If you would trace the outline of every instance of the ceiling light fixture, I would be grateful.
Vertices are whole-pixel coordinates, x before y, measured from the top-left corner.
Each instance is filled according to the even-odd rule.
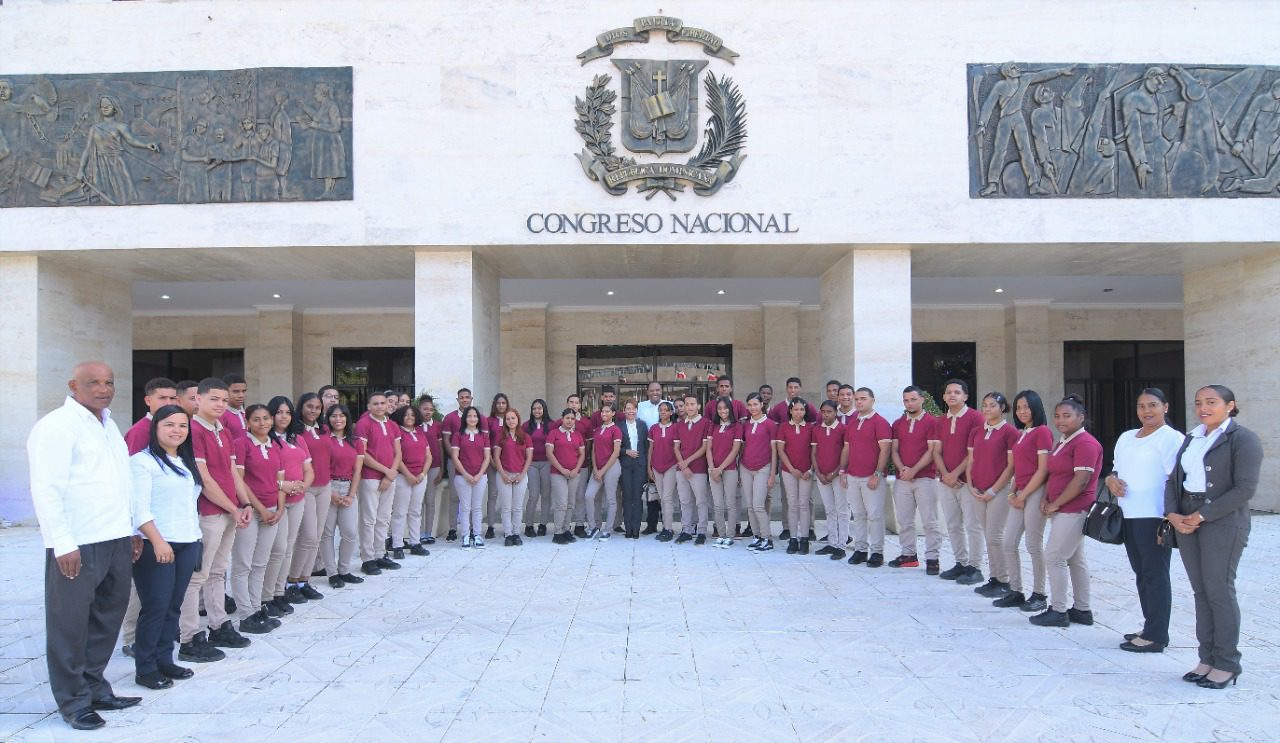
[[[281,295],[277,293],[273,293],[272,297],[275,299],[280,299],[281,297]]]
[[[719,295],[724,295],[726,294],[725,290],[721,289],[717,291],[718,296]]]
[[[999,287],[995,288],[993,293],[1000,294],[1004,293],[1004,289]]]
[[[1110,293],[1114,291],[1114,289],[1112,288],[1104,288],[1103,291],[1105,293]]]
[[[606,292],[607,296],[614,296],[615,292],[613,290],[609,290]]]
[[[162,294],[161,296],[160,294],[160,299],[165,300],[166,300],[170,299],[170,295],[166,294]]]

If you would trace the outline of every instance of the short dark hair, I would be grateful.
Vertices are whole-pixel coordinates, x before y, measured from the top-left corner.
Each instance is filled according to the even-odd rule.
[[[1007,413],[1010,409],[1009,403],[1006,397],[1000,392],[996,391],[992,391],[983,396],[984,401],[988,399],[994,400],[1000,408],[1002,413]]]
[[[187,379],[177,382],[175,388],[180,395],[186,390],[194,387],[198,389],[199,383],[196,381]]]
[[[222,380],[228,387],[235,384],[247,384],[247,381],[242,374],[232,372],[223,375]]]
[[[318,389],[316,393],[318,396],[322,397],[327,390],[332,389],[336,392],[340,392],[336,386],[331,384],[326,384]]]
[[[909,385],[904,388],[902,394],[904,395],[914,393],[924,398],[925,392],[919,387],[915,385]]]
[[[855,394],[859,392],[864,392],[868,394],[872,399],[875,399],[875,395],[872,389],[868,387],[860,387],[855,390]]]
[[[228,383],[222,379],[214,377],[208,377],[198,382],[197,389],[198,394],[203,395],[212,390],[217,390],[228,391]]]
[[[456,395],[460,395],[464,393],[464,392],[468,394],[472,394],[472,390],[468,388],[464,387],[457,390]]]
[[[758,391],[762,391],[766,389],[773,393],[774,389],[770,384],[766,383],[761,385],[758,389]]]
[[[855,388],[850,384],[846,383],[842,383],[839,388],[840,391],[848,390],[856,392]]]
[[[963,380],[955,378],[953,378],[946,381],[943,386],[943,391],[953,384],[959,386],[962,391],[965,395],[969,395],[970,391],[968,383]]]
[[[616,388],[611,385],[603,385],[601,392],[602,395],[606,393],[612,393],[616,395]]]
[[[826,386],[828,387],[834,385],[838,388],[841,386],[841,382],[838,380],[832,379],[827,381]]]
[[[1047,417],[1041,396],[1035,390],[1022,390],[1015,395],[1014,404],[1015,410],[1018,400],[1024,400],[1032,415],[1031,427],[1034,427],[1047,424]],[[1015,414],[1014,419],[1015,427],[1020,430],[1027,428]]]
[[[177,384],[171,379],[164,377],[158,377],[148,381],[144,387],[144,395],[150,395],[159,389],[177,389]]]
[[[721,375],[716,379],[718,385],[721,382],[727,382],[732,385],[733,381],[729,375]]]
[[[793,383],[803,386],[800,378],[794,376],[787,379],[785,384],[789,385]]]

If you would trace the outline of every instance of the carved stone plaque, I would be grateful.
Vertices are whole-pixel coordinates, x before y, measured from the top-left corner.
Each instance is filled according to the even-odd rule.
[[[1046,198],[1277,197],[1280,186],[1280,67],[1234,65],[1006,63],[968,65],[970,196],[976,198]]]
[[[274,201],[352,200],[352,67],[331,68],[260,68],[243,70],[0,76],[0,207],[66,206]]]

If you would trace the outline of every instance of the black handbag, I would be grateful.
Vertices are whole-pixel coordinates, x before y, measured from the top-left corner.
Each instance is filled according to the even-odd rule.
[[[1167,519],[1163,519],[1157,528],[1156,535],[1156,542],[1159,546],[1172,549],[1177,549],[1177,534],[1171,522]]]
[[[1091,505],[1083,526],[1083,533],[1093,539],[1106,544],[1123,544],[1123,512],[1116,499],[1105,484],[1105,480],[1100,480],[1096,498]]]

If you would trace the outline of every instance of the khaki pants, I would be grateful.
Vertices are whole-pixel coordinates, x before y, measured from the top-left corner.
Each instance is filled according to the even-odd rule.
[[[498,489],[499,475],[496,466],[491,466],[487,473],[487,483],[486,487],[487,497],[485,505],[484,520],[487,525],[491,528],[497,524],[499,519],[500,506],[498,504]]]
[[[307,488],[303,503],[304,509],[288,575],[292,579],[303,582],[307,582],[313,569],[317,563],[320,541],[326,523],[331,501],[331,482],[324,485]]]
[[[206,611],[207,627],[216,630],[227,618],[225,611],[225,580],[234,543],[238,536],[235,518],[227,513],[199,516],[201,532],[202,557],[199,571],[193,574],[183,600],[179,625],[181,642],[187,642],[206,625],[199,615],[202,595]]]
[[[771,520],[768,501],[769,495],[768,481],[770,474],[770,466],[766,465],[758,470],[752,470],[740,466],[739,473],[744,500],[749,500],[751,507],[748,512],[749,524],[755,537],[763,539],[772,539]]]
[[[385,555],[385,541],[389,526],[394,498],[394,486],[382,492],[378,489],[381,479],[360,479],[357,501],[360,520],[360,556],[362,563],[376,560]]]
[[[849,533],[848,489],[840,486],[838,474],[830,483],[823,483],[821,479],[815,476],[814,485],[818,492],[823,505],[828,544],[833,547],[844,549]]]
[[[738,469],[731,468],[721,472],[721,478],[718,482],[708,474],[708,483],[711,495],[713,512],[713,522],[719,531],[721,538],[733,538],[738,522]]]
[[[1048,517],[1050,532],[1044,552],[1048,580],[1050,588],[1049,599],[1052,610],[1064,613],[1069,606],[1085,612],[1090,609],[1090,580],[1085,556],[1083,528],[1087,513],[1056,513]],[[1075,602],[1068,604],[1068,579]]]
[[[497,506],[500,516],[504,536],[518,535],[524,518],[523,512],[529,481],[528,473],[514,483],[503,482],[500,475],[494,475],[498,482],[497,488],[498,500]]]
[[[140,599],[136,590],[136,586],[131,583],[129,600],[123,622],[122,629],[122,645],[129,645],[133,643],[136,638],[136,632],[138,619],[140,614],[141,606]]]
[[[813,483],[813,479],[799,478],[784,470],[782,474],[783,486],[787,502],[787,525],[791,532],[791,539],[807,538],[808,533],[811,526],[811,507]]]
[[[400,548],[406,544],[412,546],[420,543],[419,529],[422,519],[423,501],[430,482],[429,472],[417,485],[411,484],[404,474],[398,475],[394,487],[395,492],[389,529],[393,549]]]
[[[359,514],[358,505],[353,502],[350,506],[342,507],[331,504],[326,516],[321,539],[320,551],[324,568],[329,576],[347,574],[351,572],[351,558],[357,551],[359,540]],[[348,481],[331,481],[331,497],[345,498],[349,494],[352,483]],[[341,540],[336,561],[335,556],[334,541],[335,531],[341,531]]]
[[[885,524],[885,508],[888,490],[885,478],[879,478],[876,488],[868,487],[871,478],[848,476],[848,496],[852,517],[852,524],[851,528],[854,550],[882,554],[884,550]],[[835,546],[842,547],[841,543],[829,542]]]
[[[487,474],[482,474],[477,482],[471,483],[462,475],[455,475],[452,482],[454,490],[458,495],[458,524],[459,536],[464,539],[470,535],[483,537],[483,511],[487,495],[489,478]]]
[[[237,618],[243,619],[261,609],[261,600],[267,566],[275,540],[283,520],[270,525],[264,524],[255,512],[246,527],[237,535],[232,552],[231,591],[237,605]],[[212,615],[208,601],[206,595],[206,611]],[[213,603],[219,603],[223,597],[216,596]]]
[[[266,601],[283,594],[288,576],[288,571],[305,509],[304,500],[285,505],[285,514],[279,522],[276,538],[271,550],[264,579],[263,592],[263,600]]]
[[[976,518],[983,526],[989,569],[989,577],[1004,583],[1010,583],[1010,573],[1004,541],[1004,535],[1011,508],[1008,501],[1010,486],[1006,487],[996,492],[995,496],[991,501],[985,502],[979,501],[970,495],[970,499],[975,501],[974,512]]]
[[[938,493],[940,486],[935,478],[917,478],[909,482],[900,479],[895,482],[893,497],[896,519],[899,530],[899,540],[901,553],[905,555],[917,555],[916,513],[919,512],[925,533],[925,560],[938,560],[942,537],[938,524]]]
[[[433,467],[428,470],[426,481],[428,483],[425,490],[420,529],[421,538],[435,536],[439,504],[441,503],[441,495],[446,484],[443,479],[437,483],[436,479],[440,474],[440,467]],[[452,518],[456,518],[456,508],[454,514]]]
[[[708,478],[707,474],[693,473],[690,477],[675,468],[677,493],[680,500],[682,532],[694,535],[705,534],[709,515]]]
[[[599,527],[604,530],[611,529],[613,522],[617,515],[617,502],[615,496],[621,474],[621,462],[616,462],[602,474],[602,478],[598,480],[591,474],[584,474],[588,479],[585,495],[587,506],[587,525],[591,528]],[[602,505],[606,512],[602,514],[596,511],[595,503],[597,493],[603,493],[604,501]]]
[[[549,523],[550,519],[551,483],[550,463],[544,460],[532,462],[527,473],[527,493],[523,511],[525,525],[530,526]]]
[[[959,482],[955,488],[945,485],[940,480],[937,487],[945,525],[957,563],[966,566],[981,567],[985,549],[984,520],[977,507],[981,503],[969,493],[967,484]]]
[[[1025,532],[1027,551],[1031,558],[1032,570],[1032,592],[1044,595],[1046,575],[1043,550],[1046,518],[1040,511],[1045,489],[1041,487],[1028,496],[1022,509],[1008,508],[1003,540],[1005,559],[1009,575],[1008,580],[1012,591],[1019,592],[1023,590],[1019,545]]]
[[[559,534],[570,530],[569,520],[571,509],[570,496],[577,491],[578,485],[584,474],[581,472],[573,478],[567,478],[557,471],[551,474],[551,501],[553,525],[553,534]]]
[[[661,505],[661,518],[663,530],[669,531],[673,530],[675,495],[676,491],[676,479],[680,474],[674,466],[665,472],[655,472],[655,483],[658,493],[658,499]]]

